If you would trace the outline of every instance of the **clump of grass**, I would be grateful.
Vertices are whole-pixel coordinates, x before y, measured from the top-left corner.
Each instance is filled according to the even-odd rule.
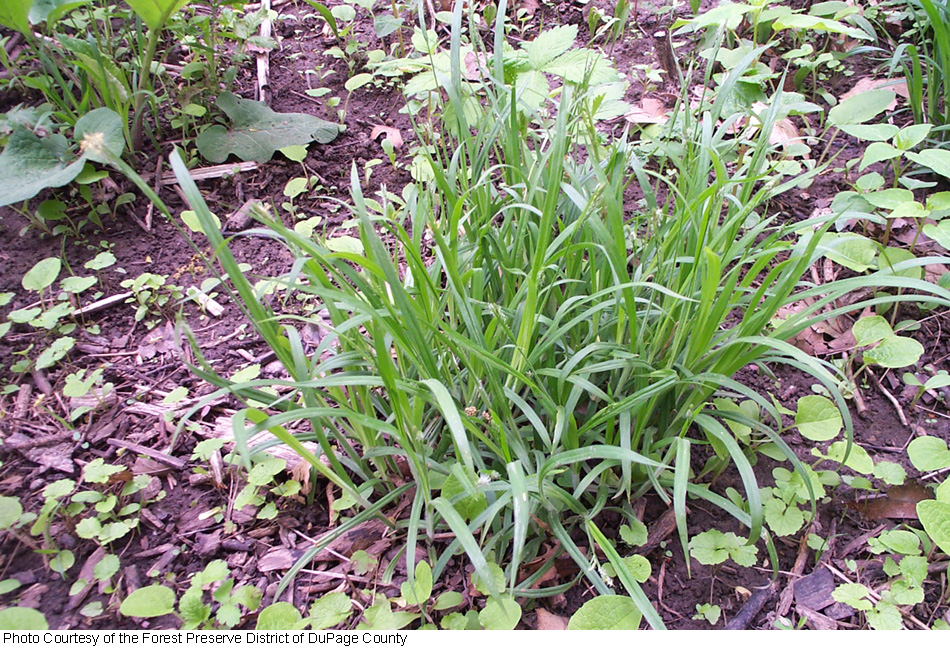
[[[404,192],[405,204],[375,208],[364,198],[355,167],[352,176],[353,213],[359,220],[362,251],[335,252],[271,220],[264,223],[297,259],[282,286],[317,298],[331,321],[317,347],[308,350],[296,328],[308,319],[274,314],[243,276],[179,159],[172,158],[177,175],[254,325],[292,377],[280,398],[260,389],[274,380],[232,384],[201,368],[200,374],[248,402],[257,401],[234,418],[237,442],[266,429],[364,507],[339,529],[341,533],[405,497],[412,497],[409,519],[401,522],[410,555],[439,529],[450,528],[457,538],[432,564],[436,580],[452,556],[463,550],[486,583],[491,583],[487,555],[502,563],[514,596],[544,597],[570,587],[532,588],[544,569],[519,582],[519,567],[539,554],[544,540],[557,539],[600,593],[611,592],[571,531],[580,530],[602,547],[603,538],[590,521],[608,508],[632,516],[631,501],[651,491],[673,505],[686,552],[686,496],[710,501],[749,528],[749,543],[765,538],[761,500],[749,457],[726,423],[737,419],[777,445],[800,470],[797,458],[773,430],[782,426],[776,405],[731,378],[745,365],[784,362],[810,374],[834,396],[850,433],[850,419],[831,366],[794,348],[784,341],[813,322],[820,307],[858,285],[892,285],[919,289],[927,284],[892,275],[812,288],[802,283],[830,221],[817,219],[785,225],[759,215],[767,201],[789,188],[770,176],[768,133],[776,110],[764,114],[760,134],[745,153],[731,135],[736,117],[722,114],[727,95],[760,51],[755,51],[732,72],[697,118],[685,109],[667,134],[683,142],[668,153],[668,173],[648,171],[626,137],[604,144],[591,115],[597,99],[565,84],[549,120],[523,117],[512,89],[499,80],[484,96],[477,116],[456,106],[431,161],[433,176]],[[695,446],[711,446],[722,465],[733,464],[745,485],[745,508],[711,491],[689,467]],[[756,401],[764,414],[761,423],[716,410],[708,402],[721,389]],[[450,101],[459,101],[461,3],[456,4]],[[806,295],[815,296],[813,307],[773,328],[778,309]],[[634,581],[625,583],[653,627],[664,625]],[[644,194],[646,209],[633,211],[625,198],[631,182]],[[303,439],[318,441],[327,464],[301,446]]]

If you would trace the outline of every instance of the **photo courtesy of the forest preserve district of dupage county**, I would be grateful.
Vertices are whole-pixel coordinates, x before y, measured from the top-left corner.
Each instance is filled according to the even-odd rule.
[[[0,637],[6,645],[396,645],[440,640],[414,630],[949,630],[950,608],[950,0],[0,0]]]

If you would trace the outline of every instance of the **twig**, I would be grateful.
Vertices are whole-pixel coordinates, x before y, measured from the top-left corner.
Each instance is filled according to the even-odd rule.
[[[157,159],[155,173],[155,181],[153,186],[153,190],[157,196],[161,183],[161,173],[162,159],[161,155],[157,155]],[[149,203],[145,219],[146,230],[151,232],[154,203],[155,202],[149,201]]]
[[[868,375],[872,378],[878,388],[892,404],[896,411],[901,422],[905,427],[909,427],[909,424],[902,408],[900,404],[897,400],[883,385],[876,375],[868,369],[867,371]]]
[[[267,102],[267,94],[269,87],[269,52],[265,50],[256,52],[258,95],[258,101]],[[269,17],[266,17],[261,24],[261,28],[260,32],[262,39],[266,40],[270,38],[272,33],[272,22]],[[262,0],[261,5],[261,10],[268,11],[271,9],[271,0]]]
[[[123,302],[133,295],[133,291],[129,291],[101,299],[74,310],[71,314],[72,317],[77,317],[85,315],[108,308],[117,303]]]
[[[191,170],[189,173],[193,179],[197,181],[210,179],[214,179],[237,174],[241,172],[255,170],[259,167],[258,163],[250,161],[248,162],[232,163],[228,163]],[[177,179],[172,171],[162,174],[159,185],[170,184],[177,184]]]
[[[755,590],[750,598],[739,611],[725,626],[725,630],[741,630],[746,629],[751,622],[762,609],[774,596],[778,588],[777,583],[773,581],[762,587]]]
[[[791,608],[792,600],[794,596],[794,587],[795,583],[801,576],[807,561],[808,553],[807,538],[811,528],[810,526],[807,532],[802,534],[802,538],[799,544],[799,550],[792,571],[793,579],[790,575],[788,584],[781,594],[780,601],[777,611],[777,616],[786,616]]]
[[[72,430],[31,438],[21,435],[16,435],[5,440],[0,449],[22,451],[45,446],[53,445],[72,438],[74,433]]]
[[[134,443],[118,439],[108,439],[107,443],[115,447],[124,448],[149,457],[157,461],[179,470],[184,469],[187,464],[185,461],[156,450]]]

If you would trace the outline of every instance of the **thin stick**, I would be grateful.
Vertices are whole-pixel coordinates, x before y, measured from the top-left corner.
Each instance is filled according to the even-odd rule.
[[[883,385],[876,375],[868,369],[867,372],[871,377],[879,389],[892,404],[897,413],[902,424],[906,427],[910,427],[901,405],[897,400]]]
[[[267,102],[268,98],[267,93],[269,89],[269,55],[268,51],[258,51],[256,54],[257,72],[258,96],[259,101]],[[272,32],[272,23],[269,17],[262,22],[260,33],[263,40],[270,39]],[[271,9],[271,0],[262,0],[261,5],[261,10],[268,11]]]
[[[134,443],[118,439],[108,439],[107,443],[115,447],[124,448],[149,457],[159,462],[179,470],[183,469],[188,464],[185,461],[156,450]]]

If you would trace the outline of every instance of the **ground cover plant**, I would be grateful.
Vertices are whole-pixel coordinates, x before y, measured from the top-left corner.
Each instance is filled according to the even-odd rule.
[[[895,49],[865,15],[833,2],[809,7],[731,4],[651,15],[670,31],[652,41],[662,71],[629,78],[603,51],[638,43],[637,7],[595,8],[565,25],[534,20],[546,7],[456,4],[448,11],[365,3],[297,6],[280,29],[286,45],[306,23],[336,46],[315,64],[305,61],[283,80],[337,82],[296,95],[324,101],[319,119],[294,105],[278,110],[240,96],[240,71],[218,80],[221,60],[240,61],[203,10],[171,2],[159,17],[134,10],[148,28],[143,50],[113,57],[135,80],[125,105],[103,105],[80,79],[57,101],[37,81],[73,26],[60,16],[40,39],[29,13],[0,14],[0,22],[19,31],[36,61],[8,63],[10,85],[47,104],[11,109],[0,164],[34,183],[8,199],[34,228],[56,243],[3,296],[11,308],[0,334],[17,353],[5,402],[5,460],[16,471],[38,462],[50,473],[3,497],[1,527],[21,566],[37,555],[43,566],[6,572],[4,626],[136,624],[141,618],[187,628],[321,628],[707,627],[939,627],[946,624],[946,487],[927,488],[944,480],[947,464],[942,344],[926,340],[948,304],[944,234],[946,161],[936,125],[912,106],[888,123],[896,93],[886,85],[849,98],[823,83],[848,69],[849,38]],[[113,209],[144,204],[186,252],[177,263],[126,277],[109,244],[89,245],[89,236],[122,216],[102,211],[79,228],[49,226],[94,203],[95,194],[126,197]],[[910,429],[885,444],[866,439],[868,402],[876,394]],[[125,342],[85,319],[97,309],[127,303]],[[181,30],[191,44],[180,67],[163,47],[165,30]],[[824,208],[788,209],[788,200],[824,186]],[[904,52],[937,51],[938,30],[914,23],[918,47]],[[699,593],[677,610],[668,603],[673,576]],[[359,112],[361,95],[390,98],[386,116]],[[206,190],[202,159],[236,175]],[[132,153],[149,146],[169,163],[165,177]],[[240,174],[253,169],[286,169],[253,189]],[[314,165],[327,152],[355,145],[365,154]],[[938,72],[919,68],[915,82],[941,92]],[[41,603],[56,585],[69,594],[59,611]],[[89,4],[63,14],[71,20],[102,20]],[[756,595],[733,579],[737,573],[768,582]],[[162,520],[177,520],[180,541],[161,538]],[[754,604],[788,582],[772,611]],[[44,152],[38,168],[23,169],[24,150]],[[864,534],[865,520],[900,520]],[[106,177],[91,162],[122,172],[94,190]],[[121,367],[123,356],[161,372]],[[663,50],[696,51],[693,57],[663,56]],[[122,50],[129,36],[115,34],[109,44]],[[229,307],[224,333],[214,320]],[[40,446],[21,431],[44,434]]]

